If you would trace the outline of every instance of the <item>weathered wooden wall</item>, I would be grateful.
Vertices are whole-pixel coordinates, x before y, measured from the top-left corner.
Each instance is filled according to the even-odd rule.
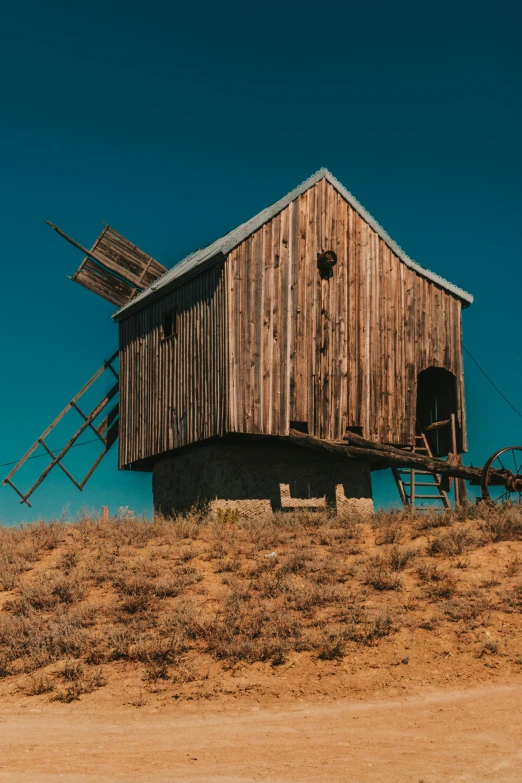
[[[291,420],[307,422],[310,433],[325,438],[341,438],[347,426],[361,426],[366,438],[397,444],[410,443],[415,432],[416,374],[432,365],[450,370],[457,377],[459,412],[463,444],[466,449],[461,339],[461,301],[406,266],[375,232],[326,180],[321,180],[230,253],[225,268],[229,322],[227,431],[285,435]],[[339,259],[330,279],[322,280],[317,269],[317,251],[334,249]]]
[[[400,445],[413,441],[416,413],[416,380],[419,372],[431,366],[443,367],[456,375],[462,444],[466,450],[460,300],[409,268],[326,180],[321,180],[233,250],[222,268],[208,268],[120,321],[121,356],[120,467],[226,432],[286,434],[291,421],[307,422],[309,434],[332,439],[341,438],[348,427],[361,427],[365,438]],[[162,314],[177,305],[179,313],[179,336],[161,340]],[[330,279],[321,279],[317,267],[318,251],[334,250],[339,258]]]
[[[224,330],[224,289],[222,268],[213,267],[182,284],[120,322],[120,420],[119,459],[120,467],[157,454],[220,434],[224,432],[226,375],[225,370],[226,340]],[[163,339],[161,333],[162,315],[175,307],[178,312],[178,335]]]

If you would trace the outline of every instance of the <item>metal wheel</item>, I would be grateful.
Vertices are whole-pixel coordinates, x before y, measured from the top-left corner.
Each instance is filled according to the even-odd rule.
[[[481,490],[483,499],[494,503],[511,503],[522,504],[522,446],[512,446],[497,451],[490,457],[484,466],[481,479]]]

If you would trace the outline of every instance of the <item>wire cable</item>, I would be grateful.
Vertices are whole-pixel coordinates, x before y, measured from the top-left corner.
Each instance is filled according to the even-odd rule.
[[[93,440],[85,441],[80,443],[74,444],[70,447],[72,449],[80,446],[84,446],[98,441],[98,439],[91,439]],[[27,461],[48,456],[50,456],[46,453],[29,456]],[[0,464],[0,467],[4,467],[16,464],[20,460],[14,460],[9,462],[3,463]],[[64,447],[59,448],[61,449],[52,449],[56,453],[60,453]]]
[[[467,348],[463,346],[464,350],[474,363],[479,370],[490,383],[497,392],[518,416],[522,419],[522,414],[511,402],[503,393],[497,386],[491,378],[482,368],[474,357]]]

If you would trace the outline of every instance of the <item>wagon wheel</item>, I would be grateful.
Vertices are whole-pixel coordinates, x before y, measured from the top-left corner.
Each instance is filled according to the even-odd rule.
[[[481,490],[483,499],[494,503],[504,503],[508,502],[522,504],[522,446],[514,446],[502,449],[494,453],[488,460],[484,466],[481,478]],[[492,473],[503,474],[502,482]]]

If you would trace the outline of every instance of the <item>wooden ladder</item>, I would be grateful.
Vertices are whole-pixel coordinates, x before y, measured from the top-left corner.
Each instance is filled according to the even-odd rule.
[[[404,469],[392,468],[394,476],[403,505],[407,508],[416,508],[416,501],[425,501],[419,508],[427,509],[434,506],[426,506],[425,502],[437,503],[441,502],[444,509],[451,509],[451,504],[447,492],[442,489],[441,478],[438,474],[427,471],[403,468]],[[410,451],[432,457],[432,455],[425,433],[421,431],[415,438],[414,446]],[[435,489],[435,493],[428,493],[428,489]],[[418,488],[422,488],[420,493],[416,492]],[[418,475],[421,479],[417,480]]]

